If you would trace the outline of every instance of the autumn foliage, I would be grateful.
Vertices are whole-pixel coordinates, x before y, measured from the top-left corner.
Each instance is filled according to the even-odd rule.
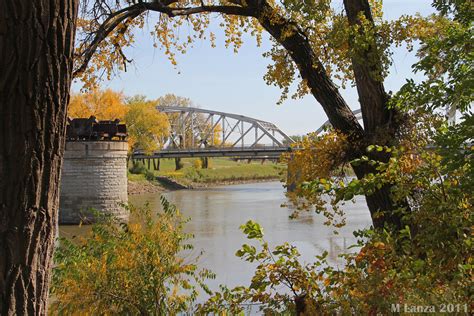
[[[91,235],[87,238],[73,241],[62,239],[56,254],[57,267],[54,269],[53,284],[51,291],[55,298],[51,306],[51,314],[56,315],[112,315],[175,315],[180,312],[187,312],[198,294],[198,288],[209,291],[203,282],[207,279],[215,277],[210,271],[197,268],[194,259],[182,256],[193,247],[188,241],[192,236],[182,232],[185,220],[177,209],[162,198],[163,212],[154,214],[148,209],[131,209],[133,220],[128,224],[117,223],[113,218],[104,217],[101,222],[93,225]]]
[[[95,89],[88,92],[73,95],[69,106],[68,115],[73,118],[87,118],[94,115],[98,120],[110,120],[119,119],[127,125],[128,139],[130,152],[137,149],[143,150],[148,154],[162,147],[169,133],[170,125],[167,116],[156,109],[157,101],[150,101],[142,96],[136,96],[128,99],[123,93],[114,91],[109,89],[103,90]]]
[[[133,43],[132,27],[144,27],[144,12],[155,11],[161,14],[152,34],[175,66],[175,52],[185,53],[196,39],[210,38],[213,46],[215,37],[208,30],[211,12],[220,12],[227,45],[237,49],[241,46],[243,33],[249,32],[259,40],[264,29],[271,34],[273,46],[265,55],[270,61],[265,77],[266,83],[282,88],[282,100],[290,96],[297,98],[310,93],[321,104],[334,128],[321,135],[310,134],[296,145],[300,150],[287,156],[290,185],[295,189],[288,197],[301,210],[314,210],[325,215],[327,224],[338,228],[346,223],[339,204],[349,202],[356,196],[365,196],[374,226],[354,233],[359,240],[352,251],[342,255],[345,265],[338,269],[326,262],[327,253],[317,255],[314,263],[302,264],[297,248],[288,243],[272,247],[265,241],[262,226],[250,220],[241,228],[253,244],[244,244],[235,255],[257,265],[250,285],[230,289],[224,286],[199,307],[199,313],[242,313],[245,305],[253,304],[268,314],[302,314],[313,315],[336,314],[377,315],[390,313],[392,304],[441,307],[453,303],[458,313],[472,313],[473,248],[473,195],[473,117],[471,109],[473,100],[472,7],[471,1],[433,0],[437,13],[426,17],[404,15],[392,21],[383,20],[382,1],[343,1],[344,12],[339,12],[329,0],[317,1],[206,1],[183,0],[179,1],[134,4],[122,11],[120,2],[116,2],[113,10],[103,16],[94,15],[97,11],[85,11],[90,21],[81,26],[86,32],[93,31],[106,19],[117,20],[118,27],[110,27],[100,45],[90,49],[94,36],[87,37],[80,47],[76,68],[88,86],[93,86],[97,70],[103,67],[109,76],[117,66],[121,70],[128,63],[119,46]],[[413,68],[425,76],[420,84],[410,80],[396,93],[385,92],[384,81],[389,74],[394,48],[404,46],[411,52],[418,40],[420,45],[418,52],[419,61]],[[348,84],[356,85],[365,126],[359,123],[337,89]],[[446,107],[460,110],[464,119],[457,125],[451,125],[438,113]],[[180,28],[188,22],[192,33],[183,37]],[[80,67],[90,61],[93,66],[87,70]],[[104,60],[102,52],[108,53],[112,60]]]
[[[116,92],[110,89],[102,90],[96,89],[88,93],[80,93],[72,95],[68,110],[68,116],[74,118],[87,118],[94,115],[99,120],[111,120],[118,119],[123,120],[127,111],[127,108],[124,103],[125,101],[125,95],[120,92]]]
[[[132,150],[138,149],[143,150],[148,154],[161,148],[164,144],[168,135],[169,135],[170,125],[167,115],[159,112],[156,108],[156,101],[148,101],[143,97],[137,96],[128,100],[127,105],[128,110],[125,116],[125,122],[126,122],[129,134],[129,143]]]

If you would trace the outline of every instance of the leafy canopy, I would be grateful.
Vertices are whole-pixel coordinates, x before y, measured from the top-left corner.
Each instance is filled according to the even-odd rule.
[[[73,118],[87,118],[93,115],[99,120],[110,120],[119,119],[127,124],[128,140],[130,150],[140,149],[148,153],[158,150],[165,142],[166,138],[169,134],[170,123],[166,114],[158,112],[155,107],[158,101],[148,101],[144,96],[136,96],[128,98],[122,93],[107,89],[106,90],[94,89],[94,90],[73,95],[68,110],[68,115]]]
[[[157,101],[147,101],[145,97],[141,96],[135,96],[127,100],[127,106],[128,110],[125,116],[125,120],[129,136],[129,143],[132,150],[137,149],[144,150],[147,154],[157,150],[163,146],[169,133],[170,125],[167,115],[159,112],[156,108]]]
[[[127,111],[125,104],[124,106],[125,96],[122,92],[116,92],[110,89],[103,90],[95,89],[87,93],[81,93],[72,95],[68,109],[68,116],[74,118],[89,118],[90,116],[94,116],[100,120],[111,120],[118,119],[123,120]]]
[[[406,44],[410,51],[413,47],[413,42],[422,39],[433,38],[434,34],[442,35],[450,21],[436,15],[427,17],[404,15],[393,21],[384,20],[382,0],[369,0],[374,23],[363,18],[360,25],[350,26],[339,2],[327,0],[313,1],[298,1],[294,0],[272,1],[209,0],[204,2],[197,0],[183,0],[135,3],[121,0],[100,0],[98,1],[84,1],[79,26],[75,76],[83,80],[86,88],[94,87],[102,77],[111,78],[116,71],[125,71],[131,61],[126,57],[127,47],[133,46],[135,30],[143,28],[148,24],[151,28],[150,34],[155,46],[163,50],[173,65],[177,65],[176,54],[186,54],[196,41],[207,40],[212,46],[216,46],[216,37],[211,26],[217,24],[223,29],[226,47],[232,47],[237,52],[243,43],[243,34],[248,33],[255,37],[258,45],[260,45],[267,18],[273,25],[284,23],[280,34],[271,34],[272,48],[264,55],[271,61],[264,79],[269,84],[282,88],[282,100],[288,97],[293,86],[297,88],[291,93],[294,98],[306,95],[309,91],[290,52],[281,44],[297,31],[303,35],[327,73],[343,86],[348,82],[353,83],[352,60],[362,59],[373,66],[373,76],[386,77],[391,61],[392,48]],[[368,60],[363,51],[370,46],[376,48]],[[352,41],[357,45],[348,45]]]

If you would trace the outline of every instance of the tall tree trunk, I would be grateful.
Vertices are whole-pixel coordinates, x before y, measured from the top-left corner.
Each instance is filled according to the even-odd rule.
[[[349,24],[353,26],[358,25],[360,35],[367,41],[367,45],[354,44],[354,39],[350,39],[349,45],[354,52],[352,60],[352,64],[364,123],[364,140],[354,152],[364,152],[365,147],[371,144],[386,145],[392,145],[395,138],[399,123],[395,118],[395,110],[388,107],[389,96],[385,91],[382,72],[382,60],[376,44],[376,38],[364,38],[365,27],[375,27],[369,3],[367,0],[343,0]],[[366,195],[366,201],[372,216],[374,227],[382,228],[386,223],[400,229],[402,225],[400,216],[394,213],[396,208],[390,195],[391,185],[385,185],[370,195]],[[360,179],[371,173],[378,173],[374,168],[366,164],[354,167],[355,174]],[[391,155],[386,154],[369,153],[369,157],[387,163]],[[363,26],[360,18],[361,14],[371,24]]]
[[[63,157],[66,116],[66,107],[68,103],[73,63],[74,35],[77,14],[78,0],[1,0],[0,5],[0,315],[45,315],[47,311],[48,291],[58,214],[60,169]]]
[[[381,130],[388,134],[393,134],[390,124],[392,122],[393,111],[388,108],[387,104],[389,97],[385,90],[383,82],[382,65],[382,59],[377,47],[375,38],[365,38],[364,34],[365,30],[364,27],[374,27],[374,23],[369,4],[367,0],[344,0],[344,5],[348,19],[349,25],[353,26],[358,25],[360,35],[367,41],[367,45],[354,44],[354,39],[350,39],[349,45],[354,52],[352,60],[352,64],[362,113],[366,138],[377,141],[377,133]],[[361,13],[371,23],[363,27],[360,20]]]
[[[365,196],[367,205],[371,214],[372,221],[375,228],[383,228],[387,225],[399,229],[403,227],[400,216],[394,213],[396,208],[392,199],[391,198],[391,185],[385,185],[375,191],[371,194]],[[358,166],[353,166],[354,171],[358,179],[361,179],[368,174],[378,172],[373,167],[367,164],[363,164]],[[409,207],[407,203],[405,207]]]

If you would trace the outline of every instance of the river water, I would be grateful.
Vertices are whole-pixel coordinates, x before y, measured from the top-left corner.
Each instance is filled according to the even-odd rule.
[[[334,229],[323,224],[325,220],[324,216],[310,212],[304,212],[296,219],[290,219],[291,210],[281,206],[286,200],[282,184],[278,182],[267,182],[216,187],[200,190],[181,190],[164,193],[165,197],[179,208],[184,215],[191,218],[190,222],[186,224],[186,231],[196,236],[192,241],[195,248],[189,256],[196,257],[201,251],[205,251],[199,260],[199,266],[208,268],[217,274],[217,278],[208,282],[212,289],[216,289],[220,283],[229,286],[248,285],[252,276],[255,266],[235,256],[235,252],[243,244],[249,242],[238,227],[250,219],[256,221],[264,228],[265,236],[271,247],[287,241],[299,248],[303,261],[311,262],[315,255],[321,254],[326,249],[329,253],[329,260],[335,267],[342,263],[337,256],[355,242],[353,231],[367,227],[371,223],[365,200],[361,198],[345,206],[347,221],[347,225],[339,230],[338,236],[333,233]],[[160,193],[129,196],[129,202],[138,207],[148,202],[153,209],[160,209]]]

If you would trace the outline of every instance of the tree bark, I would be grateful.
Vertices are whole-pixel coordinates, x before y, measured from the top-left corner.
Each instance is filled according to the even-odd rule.
[[[255,6],[254,15],[259,21],[262,26],[272,35],[274,39],[286,49],[297,66],[302,77],[306,82],[316,100],[320,103],[328,118],[334,128],[348,134],[355,140],[363,137],[363,130],[352,111],[345,101],[335,85],[328,75],[323,65],[317,57],[314,52],[309,41],[301,30],[297,26],[278,14],[267,1],[252,0],[248,2]]]
[[[0,315],[45,315],[47,311],[49,285],[58,214],[60,169],[62,162],[65,136],[66,108],[68,103],[73,63],[74,35],[79,0],[2,0],[0,4]]]
[[[366,46],[358,45],[354,44],[353,39],[350,40],[349,44],[354,53],[352,59],[352,63],[362,114],[364,125],[365,136],[375,140],[376,135],[382,128],[387,133],[387,127],[390,131],[390,125],[393,114],[387,105],[389,97],[384,88],[382,72],[382,61],[377,48],[375,38],[366,39],[370,44]],[[359,16],[362,15],[370,22],[371,27],[375,27],[369,4],[367,0],[344,0],[344,5],[350,26],[362,25]],[[361,26],[359,32],[363,37],[365,30]]]
[[[361,22],[361,16],[371,23],[369,27],[375,26],[368,0],[344,0],[344,5],[350,26],[360,25],[359,34],[368,41],[368,45],[356,45],[351,38],[349,44],[353,52],[352,65],[361,108],[364,125],[364,140],[360,145],[360,149],[353,152],[363,152],[369,144],[391,145],[396,137],[399,122],[395,118],[395,110],[388,108],[389,97],[384,88],[382,69],[382,60],[376,44],[376,38],[365,38],[364,29]],[[391,185],[386,185],[370,195],[365,196],[375,228],[382,228],[387,224],[397,228],[402,228],[400,215],[394,214],[396,207],[390,195]],[[374,168],[366,164],[353,167],[359,180],[370,173],[378,173]],[[384,162],[388,162],[390,155],[369,153],[370,158]]]
[[[381,188],[376,190],[370,195],[366,194],[365,198],[370,212],[374,228],[383,228],[387,225],[397,229],[403,228],[402,222],[400,216],[394,213],[396,209],[396,207],[391,197],[391,185],[385,185]],[[370,173],[376,173],[377,171],[371,166],[367,164],[363,164],[358,166],[353,166],[353,169],[358,179],[361,179]],[[384,158],[378,158],[386,162],[388,157]],[[407,203],[405,207],[409,207]]]

